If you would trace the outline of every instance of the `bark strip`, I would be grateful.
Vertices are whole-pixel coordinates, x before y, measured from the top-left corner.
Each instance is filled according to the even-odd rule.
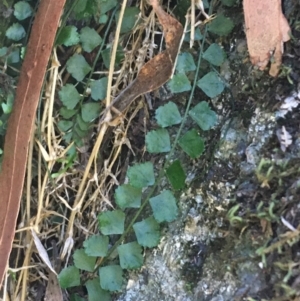
[[[271,55],[273,56],[271,63],[269,74],[274,77],[278,75],[282,61],[283,49],[283,43],[288,41],[290,38],[289,34],[290,28],[288,23],[282,11],[282,0],[244,0],[243,2],[247,43],[251,61],[252,64],[258,66],[260,70],[264,70],[269,63]]]
[[[124,112],[137,97],[141,95],[159,88],[171,78],[174,66],[183,32],[183,27],[178,21],[166,12],[163,9],[157,0],[150,0],[149,2],[152,6],[157,16],[159,21],[162,26],[166,45],[166,49],[144,64],[137,76],[137,78],[120,93],[114,100],[109,108],[114,107],[119,112]],[[103,121],[105,118],[105,113],[102,119]]]
[[[0,175],[0,287],[2,283],[12,246],[23,187],[28,151],[29,141],[35,118],[36,111],[47,66],[52,49],[56,33],[62,13],[65,2],[65,0],[57,0],[53,1],[45,0],[41,0],[34,22],[27,48],[25,59],[23,63],[17,88],[14,107],[9,120],[5,141],[2,168]]]

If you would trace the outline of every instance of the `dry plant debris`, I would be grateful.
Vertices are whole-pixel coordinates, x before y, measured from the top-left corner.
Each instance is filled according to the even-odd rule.
[[[67,263],[70,254],[77,237],[93,233],[97,227],[96,213],[111,205],[109,199],[109,192],[117,182],[116,175],[121,171],[121,166],[117,167],[117,171],[112,172],[112,168],[117,162],[123,144],[131,145],[126,137],[131,120],[139,110],[140,106],[135,109],[125,129],[123,123],[114,129],[114,146],[103,166],[98,163],[98,151],[109,126],[106,122],[101,125],[93,150],[89,155],[89,159],[84,171],[75,168],[53,179],[49,178],[56,163],[61,166],[59,159],[64,159],[71,145],[67,147],[63,146],[61,137],[55,130],[54,102],[55,90],[61,86],[64,68],[60,74],[58,70],[60,64],[56,56],[56,49],[53,48],[52,65],[48,73],[43,98],[44,109],[41,118],[40,128],[41,136],[35,138],[31,131],[29,139],[28,170],[26,188],[26,201],[21,207],[22,219],[18,226],[14,247],[14,266],[9,269],[18,272],[15,282],[10,281],[6,282],[5,290],[10,292],[14,299],[28,300],[28,284],[43,279],[50,282],[46,290],[50,297],[56,291],[57,283],[52,288],[50,283],[55,275],[43,261],[41,254],[43,249],[36,247],[35,242],[46,237],[48,241],[55,237],[58,248],[62,247],[61,258]],[[165,12],[157,1],[150,1],[154,11],[148,17],[141,6],[143,20],[130,36],[132,48],[126,55],[124,64],[116,79],[114,72],[114,49],[112,52],[110,74],[112,84],[107,94],[109,99],[111,94],[114,94],[121,82],[128,86],[126,94],[130,90],[131,99],[120,107],[116,105],[118,110],[125,110],[130,103],[140,95],[158,88],[171,77],[176,59],[183,31],[181,24]],[[148,34],[154,31],[157,26],[155,19],[155,12],[163,29],[167,49],[154,56],[154,34]],[[38,187],[35,192],[31,184],[33,165],[33,158],[37,158]],[[123,1],[114,42],[115,50],[118,44],[123,13],[127,2]],[[53,218],[60,218],[62,222],[53,224]],[[31,232],[32,227],[37,235],[34,241]],[[129,70],[125,67],[134,64],[135,68]],[[33,120],[35,116],[32,108],[31,115]],[[148,59],[147,63],[141,67],[142,63]],[[50,24],[54,24],[52,15]],[[137,72],[137,78],[131,82]],[[144,86],[142,91],[138,85]],[[135,61],[137,53],[139,60]],[[23,151],[24,157],[28,151]],[[142,35],[146,31],[146,38]],[[111,107],[108,100],[107,107]],[[22,269],[18,268],[22,262]],[[114,103],[119,104],[118,100]]]
[[[264,70],[268,64],[271,56],[273,56],[270,69],[269,74],[274,77],[278,75],[282,60],[283,48],[283,43],[288,41],[290,38],[289,34],[290,28],[288,23],[282,11],[281,4],[281,0],[267,0],[263,1],[259,0],[243,0],[246,29],[246,34],[249,53],[252,64],[259,67],[260,70]]]

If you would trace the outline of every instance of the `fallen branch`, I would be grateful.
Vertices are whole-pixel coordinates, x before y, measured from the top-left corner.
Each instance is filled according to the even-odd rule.
[[[23,187],[28,149],[28,145],[33,127],[37,107],[39,100],[44,77],[62,12],[66,0],[59,0],[53,1],[45,0],[41,0],[35,19],[28,44],[25,59],[23,63],[17,88],[14,107],[9,120],[5,141],[2,168],[0,175],[0,278],[0,286],[1,286],[5,272],[15,232],[16,222],[19,210],[21,196]]]

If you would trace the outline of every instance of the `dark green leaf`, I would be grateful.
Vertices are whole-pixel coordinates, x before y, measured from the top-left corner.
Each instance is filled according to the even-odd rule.
[[[82,298],[76,294],[72,294],[70,297],[70,301],[86,301],[84,300],[86,299]]]
[[[229,7],[234,6],[232,5],[236,4],[237,0],[221,0],[222,4]]]
[[[77,268],[85,271],[92,272],[94,271],[96,261],[96,257],[92,257],[87,255],[84,250],[85,249],[77,249],[74,253],[73,257],[74,259],[74,264]]]
[[[193,129],[189,131],[179,139],[179,144],[184,151],[193,159],[197,158],[203,153],[204,149],[204,142],[202,138],[200,137],[195,129]]]
[[[179,160],[175,160],[166,170],[166,174],[174,190],[175,189],[176,190],[184,188],[186,176],[184,171]]]
[[[0,50],[0,57],[2,57],[6,55],[7,55],[8,51],[8,48],[6,47],[1,47]]]
[[[120,32],[123,33],[129,32],[134,26],[138,18],[140,11],[138,7],[127,7],[125,10],[123,18]],[[116,15],[116,23],[117,23],[119,18],[120,12],[117,12]]]
[[[69,164],[70,162],[73,166],[74,162],[74,159],[77,158],[77,151],[75,146],[73,144],[68,150],[66,154],[68,155],[67,160]]]
[[[214,71],[208,73],[204,76],[197,82],[197,86],[202,89],[205,94],[210,97],[213,98],[222,93],[224,89],[225,86],[223,82]]]
[[[195,29],[195,33],[194,40],[197,41],[202,40],[203,38],[203,36],[200,31],[199,27],[196,27]],[[185,42],[189,42],[191,37],[190,36],[190,27],[189,25],[188,30],[185,35],[184,40]]]
[[[209,62],[213,65],[217,66],[221,66],[225,59],[225,54],[223,50],[219,45],[214,43],[215,44],[211,44],[208,49],[204,52],[203,57],[203,58]]]
[[[153,165],[151,162],[145,162],[147,163],[137,164],[128,168],[127,172],[127,176],[129,179],[129,183],[133,186],[139,188],[141,188],[153,185],[155,182],[154,172]]]
[[[192,90],[191,89],[191,85],[189,80],[185,74],[183,73],[177,73],[179,74],[175,74],[173,77],[167,84],[172,93],[178,93],[188,91]]]
[[[23,20],[31,16],[32,14],[32,9],[30,5],[25,1],[18,1],[14,6],[14,13],[15,17],[19,20]]]
[[[18,41],[25,37],[26,33],[24,28],[21,24],[17,23],[15,23],[9,27],[6,32],[6,37],[14,41]]]
[[[84,50],[89,53],[102,42],[102,40],[98,33],[92,28],[88,27],[85,27],[81,29],[80,36],[81,43]]]
[[[65,133],[63,136],[63,140],[67,143],[70,144],[73,134],[73,132],[67,132],[69,133]]]
[[[97,235],[93,235],[88,238],[88,239],[84,241],[83,245],[85,249],[85,253],[89,256],[92,256],[103,257],[107,255],[108,247],[109,240],[107,236]]]
[[[80,95],[74,85],[70,84],[66,84],[66,85],[62,87],[58,94],[59,94],[60,99],[66,108],[70,110],[74,109],[78,103],[80,99]]]
[[[204,9],[208,9],[210,7],[209,0],[202,0],[203,2]]]
[[[76,14],[83,12],[86,9],[87,3],[88,0],[77,0],[77,2],[74,7],[73,9]]]
[[[106,98],[107,88],[108,79],[107,77],[103,77],[103,78],[94,81],[90,83],[91,93],[91,97],[95,100],[102,100]]]
[[[185,73],[187,72],[196,70],[196,66],[194,62],[193,56],[189,53],[187,52],[183,52],[185,53],[180,53],[178,56],[177,62],[176,69],[179,73]]]
[[[67,64],[66,62],[68,72],[78,81],[79,81],[83,80],[86,75],[91,71],[91,68],[83,56],[78,54],[74,54],[73,56],[68,59]]]
[[[101,15],[100,14],[99,21],[98,19],[99,24],[106,24],[108,20],[108,16],[105,14]]]
[[[78,114],[77,113],[76,119],[76,123],[82,131],[87,131],[90,127],[90,123],[83,121],[82,117]]]
[[[143,220],[143,221],[135,223],[133,226],[138,242],[141,246],[150,248],[154,247],[158,245],[160,240],[160,229],[159,225],[153,217],[149,217],[149,218]]]
[[[155,116],[158,124],[162,127],[166,127],[171,126],[177,124],[179,124],[182,120],[180,113],[176,104],[172,102],[169,102],[163,106],[161,106],[156,110],[156,114]]]
[[[100,230],[104,235],[119,234],[123,234],[124,230],[125,214],[120,210],[115,210],[113,211],[109,211],[103,212],[98,215],[99,225]]]
[[[176,204],[176,200],[173,195],[171,191],[165,189],[162,193],[157,196],[150,199],[150,203],[155,219],[160,223],[165,221],[170,222],[176,219],[176,217],[178,213],[178,209]]]
[[[100,285],[100,280],[98,277],[91,280],[88,280],[85,285],[87,289],[88,293],[88,301],[111,301],[111,298],[110,293],[102,289]]]
[[[142,191],[141,188],[137,188],[132,186],[128,184],[125,184],[118,187],[115,192],[115,199],[118,206],[123,210],[126,208],[139,208],[141,204]]]
[[[201,129],[205,131],[210,129],[215,125],[217,121],[217,117],[216,113],[212,110],[210,108],[208,103],[204,101],[202,101],[191,110],[190,109],[189,114],[194,121],[199,125]]]
[[[74,134],[74,138],[76,141],[75,136],[75,135],[81,138],[83,138],[87,136],[87,131],[85,131],[81,130],[78,124],[76,123],[73,129]]]
[[[189,1],[183,0],[177,0],[176,3],[178,5],[175,5],[174,14],[179,17],[179,19],[183,25],[186,20],[186,13],[190,8],[191,3]]]
[[[81,115],[84,122],[90,122],[92,121],[99,116],[101,110],[101,106],[100,103],[95,103],[89,102],[91,103],[86,103],[82,105]]]
[[[120,260],[120,264],[123,269],[136,269],[141,267],[143,263],[142,249],[140,245],[136,242],[133,242],[121,245],[117,248]]]
[[[64,120],[60,120],[58,123],[58,128],[61,130],[59,131],[66,132],[73,126],[73,122],[72,121]]]
[[[60,114],[63,118],[68,119],[75,115],[77,112],[77,110],[70,110],[65,107],[62,107],[59,111]]]
[[[110,266],[105,266],[100,268],[99,270],[100,282],[102,289],[110,291],[120,291],[122,286],[123,279],[122,274],[123,274],[122,269],[119,265],[108,265]]]
[[[61,45],[70,46],[78,44],[80,39],[79,40],[79,35],[75,26],[66,26],[62,28],[56,42],[57,45]]]
[[[171,147],[170,138],[168,131],[165,129],[157,129],[159,130],[154,130],[147,133],[145,140],[146,144],[146,148],[148,152],[153,153],[159,153],[166,152],[170,151]]]
[[[9,114],[12,110],[12,106],[7,105],[9,104],[3,103],[2,102],[1,106],[4,114]]]
[[[229,34],[232,30],[234,26],[234,24],[232,20],[228,18],[221,14],[211,21],[208,27],[208,30],[211,32],[220,36],[225,36]]]
[[[74,8],[75,18],[76,19],[81,21],[82,22],[84,20],[88,20],[96,13],[95,8],[96,10],[95,2],[97,1],[83,0],[78,0]]]
[[[115,8],[116,7],[118,3],[117,0],[98,0],[98,3],[100,10],[101,15],[105,14],[107,12],[113,8]]]
[[[107,48],[101,52],[101,53],[105,67],[108,68],[109,68],[110,63],[111,59],[111,48],[109,47]],[[123,59],[125,58],[123,48],[119,45],[118,45],[115,62],[115,67],[118,67]]]
[[[66,268],[65,268],[59,273],[58,278],[60,286],[64,289],[80,285],[80,278],[79,269],[74,266],[70,266]]]
[[[7,58],[7,64],[12,64],[21,62],[20,61],[20,50],[21,49],[17,48],[15,49],[10,53],[9,54]]]

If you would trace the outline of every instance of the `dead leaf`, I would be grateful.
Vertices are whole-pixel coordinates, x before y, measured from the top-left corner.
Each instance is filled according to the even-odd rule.
[[[176,59],[180,44],[181,39],[183,32],[183,26],[175,19],[164,11],[157,0],[149,0],[149,2],[152,6],[157,16],[159,21],[162,26],[166,45],[166,50],[157,55],[149,61],[142,67],[135,80],[120,93],[111,104],[117,113],[121,113],[139,96],[157,89],[169,80],[173,72],[174,63]]]
[[[262,228],[262,232],[264,233],[266,237],[271,237],[273,234],[271,223],[271,222],[265,219],[260,219],[260,223]]]
[[[56,275],[57,275],[52,265],[47,252],[34,230],[35,229],[31,228],[31,231],[34,241],[36,247],[39,255],[43,261],[52,272]]]
[[[72,249],[74,245],[74,241],[72,237],[70,236],[69,235],[64,244],[64,245],[61,256],[61,260],[62,259],[67,255],[67,261],[66,259],[67,263],[71,254]]]
[[[21,71],[16,93],[15,101],[12,113],[9,119],[5,141],[2,168],[0,175],[0,239],[0,286],[1,286],[12,244],[15,231],[16,221],[19,210],[21,196],[23,187],[28,149],[28,145],[33,127],[35,115],[48,62],[64,5],[66,0],[59,0],[53,1],[41,0],[35,18]]]
[[[62,290],[59,284],[57,273],[52,271],[53,270],[49,270],[49,274],[48,281],[45,293],[44,301],[63,301],[63,295]],[[51,243],[52,245],[52,254],[53,258],[52,263],[53,263],[53,267],[56,271],[60,271],[61,269],[61,261],[58,257],[58,251],[56,243],[53,239]]]
[[[45,294],[44,300],[47,301],[63,301],[63,296],[61,288],[58,280],[57,275],[52,272],[50,272],[49,275],[48,282]]]
[[[288,22],[282,12],[281,4],[281,0],[244,0],[243,2],[245,19],[247,43],[252,64],[258,66],[260,70],[264,70],[268,63],[272,53],[273,57],[269,74],[277,77],[282,60],[283,48],[283,43],[290,39],[289,33],[290,29]]]
[[[276,133],[281,146],[281,150],[284,152],[286,151],[287,147],[291,145],[292,143],[292,137],[288,131],[286,130],[284,126],[282,126],[282,128],[278,130],[277,131]]]

